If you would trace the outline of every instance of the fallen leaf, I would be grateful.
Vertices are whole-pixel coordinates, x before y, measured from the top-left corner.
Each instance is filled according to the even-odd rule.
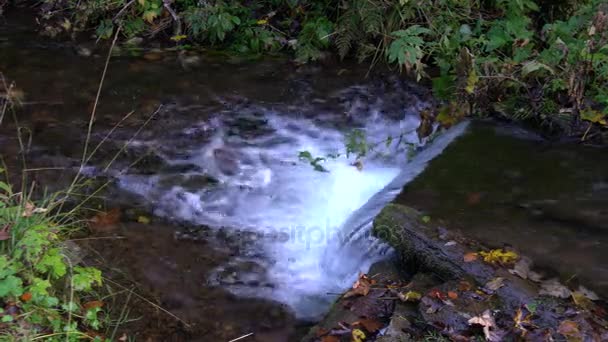
[[[431,217],[429,216],[424,216],[420,219],[425,223],[429,223],[431,221]]]
[[[493,333],[492,329],[496,327],[495,321],[491,314],[490,310],[485,310],[482,315],[474,317],[468,320],[468,325],[481,325],[483,328],[484,334],[487,341],[498,341],[501,340],[497,338],[496,334]]]
[[[471,282],[470,284],[468,281],[462,281],[461,280],[458,287],[459,291],[465,292],[466,291],[470,291],[472,288]]]
[[[122,333],[124,334],[117,340],[123,342],[128,340],[128,337],[126,333]]]
[[[497,277],[485,284],[485,288],[493,292],[504,286],[504,281],[505,279],[501,277]]]
[[[594,306],[593,302],[588,298],[581,292],[575,291],[574,290],[571,294],[573,300],[577,307],[587,310],[591,310]]]
[[[523,336],[524,338],[528,331],[528,328],[536,328],[538,327],[531,322],[532,314],[530,314],[524,315],[524,314],[521,308],[518,308],[518,309],[514,318],[514,323],[515,328],[519,330],[521,333],[522,338]]]
[[[330,335],[326,335],[328,336],[324,336],[321,338],[321,342],[340,342],[340,338],[336,336]]]
[[[146,216],[140,215],[142,216],[138,216],[137,221],[139,223],[145,224],[149,224],[151,222],[150,218],[149,218]]]
[[[502,249],[494,249],[487,252],[481,251],[478,255],[482,256],[484,261],[488,263],[495,264],[500,264],[504,265],[509,264],[516,262],[520,255],[512,251],[505,251]]]
[[[22,217],[30,217],[33,215],[34,211],[36,208],[34,204],[28,201],[24,206],[23,210]]]
[[[350,290],[344,294],[344,298],[347,298],[358,295],[365,296],[369,293],[372,283],[369,278],[366,274],[361,273],[358,279],[354,284],[351,290]]]
[[[432,289],[429,293],[428,295],[432,298],[437,298],[435,299],[443,300],[447,299],[447,298],[446,294],[437,289]]]
[[[422,296],[421,295],[420,293],[413,291],[407,291],[409,292],[405,293],[404,298],[405,301],[416,301],[420,300]]]
[[[533,271],[530,270],[532,263],[528,258],[523,257],[515,264],[513,269],[509,270],[510,273],[518,276],[524,279],[529,279],[535,282],[541,282],[543,276]]]
[[[20,297],[21,301],[26,302],[30,301],[32,298],[32,294],[30,292],[27,292],[23,293]]]
[[[358,329],[354,329],[352,332],[352,336],[353,342],[362,342],[366,339],[366,335],[365,334],[362,330]]]
[[[578,323],[573,321],[566,320],[561,323],[560,324],[557,331],[561,334],[565,336],[567,338],[577,338],[577,339],[581,337],[581,334]]]
[[[83,305],[83,308],[87,310],[97,308],[102,308],[104,305],[105,304],[101,301],[89,301]]]
[[[330,331],[324,328],[320,327],[315,332],[316,337],[320,337],[328,334],[329,332]]]
[[[475,205],[480,203],[482,196],[483,195],[479,192],[474,192],[467,195],[467,203],[470,205]]]
[[[0,241],[2,241],[9,240],[11,237],[10,230],[11,226],[8,224],[1,229],[0,230]]]
[[[453,241],[447,241],[449,242],[445,243],[445,246],[453,246],[457,244],[457,242],[452,240]]]
[[[538,294],[551,296],[565,299],[571,297],[571,292],[568,288],[563,285],[556,279],[551,279],[543,282],[542,281],[541,288]]]
[[[454,300],[458,298],[458,294],[456,292],[452,291],[448,291],[447,294],[450,299]]]
[[[99,213],[89,220],[89,224],[90,228],[94,231],[102,231],[114,226],[120,221],[121,213],[120,208],[115,208],[105,212],[101,212]]]
[[[381,329],[384,325],[380,322],[376,320],[372,319],[363,319],[359,321],[359,324],[365,328],[365,330],[372,334],[376,332]]]
[[[435,313],[442,309],[445,306],[443,302],[440,302],[430,297],[425,296],[421,299],[421,303],[428,307],[426,311],[426,313],[431,314]]]
[[[593,301],[599,300],[599,298],[597,294],[581,285],[580,287],[579,285],[578,292],[579,292],[585,296],[587,298]]]
[[[472,252],[468,252],[470,253],[466,253],[463,258],[464,262],[472,262],[478,259],[478,253]]]

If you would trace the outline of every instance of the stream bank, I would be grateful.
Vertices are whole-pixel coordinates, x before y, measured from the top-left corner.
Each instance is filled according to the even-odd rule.
[[[396,250],[396,259],[374,264],[367,274],[361,274],[357,282],[336,301],[325,318],[310,331],[303,341],[333,342],[358,340],[375,341],[510,341],[514,340],[537,341],[603,341],[608,339],[607,303],[591,291],[571,279],[564,285],[558,280],[536,272],[532,260],[511,249],[490,249],[478,242],[445,228],[445,222],[430,222],[424,214],[401,204],[393,203],[386,206],[374,221],[374,234],[389,243]]]

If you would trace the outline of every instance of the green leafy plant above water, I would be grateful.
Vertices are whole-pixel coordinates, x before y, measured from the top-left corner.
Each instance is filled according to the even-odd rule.
[[[24,198],[21,193],[14,193],[8,183],[0,182],[0,340],[24,341],[37,338],[47,341],[76,341],[84,338],[94,340],[92,332],[101,328],[103,324],[103,306],[96,298],[95,289],[102,284],[101,272],[96,268],[74,265],[68,255],[69,248],[63,241],[70,228],[56,223],[53,217],[43,205],[39,206]]]

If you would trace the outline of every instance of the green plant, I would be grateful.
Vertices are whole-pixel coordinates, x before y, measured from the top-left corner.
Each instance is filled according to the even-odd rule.
[[[320,16],[307,20],[304,24],[302,30],[298,36],[296,48],[296,58],[302,62],[313,61],[319,59],[321,55],[321,51],[329,47],[331,34],[333,29],[333,24],[326,16]]]
[[[241,22],[240,18],[232,14],[229,7],[222,2],[219,2],[213,5],[206,5],[189,10],[185,15],[185,20],[189,30],[190,34],[194,37],[204,41],[208,41],[213,45],[224,40],[227,34],[233,31]]]
[[[103,312],[102,307],[88,304],[94,299],[94,287],[101,285],[102,281],[101,272],[94,268],[73,265],[66,253],[66,245],[61,243],[72,227],[57,225],[48,207],[53,205],[52,201],[35,204],[20,193],[14,193],[8,183],[0,182],[0,319],[0,337],[21,340],[44,337],[47,341],[75,341],[87,336],[86,331],[101,329],[99,317]]]
[[[389,63],[397,63],[400,68],[405,66],[406,70],[416,70],[417,79],[420,80],[424,74],[423,70],[424,66],[421,60],[424,56],[424,49],[426,45],[421,35],[425,34],[431,31],[418,25],[413,25],[404,30],[399,30],[391,33],[394,39],[388,47],[386,52]]]

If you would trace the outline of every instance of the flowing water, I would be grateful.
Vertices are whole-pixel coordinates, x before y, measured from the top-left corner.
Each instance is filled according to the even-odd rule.
[[[303,117],[297,110],[293,114],[252,105],[232,108],[182,131],[184,137],[210,130],[209,141],[180,148],[174,142],[162,139],[140,140],[134,142],[136,146],[157,151],[170,171],[153,175],[117,174],[120,187],[144,197],[154,203],[155,214],[178,221],[187,221],[212,227],[229,227],[251,232],[256,241],[232,263],[257,263],[265,274],[256,274],[230,287],[235,293],[246,296],[264,296],[288,303],[302,317],[316,317],[327,308],[326,292],[339,292],[352,283],[360,271],[365,272],[381,251],[369,252],[369,246],[374,244],[369,232],[369,223],[381,208],[394,198],[405,184],[423,170],[426,162],[439,154],[444,147],[463,130],[464,126],[455,128],[453,132],[430,143],[420,142],[415,130],[419,124],[415,109],[393,114],[401,120],[391,119],[379,112],[382,99],[378,99],[362,117],[351,116],[351,127],[361,129],[369,141],[379,141],[408,132],[402,139],[381,146],[377,157],[367,158],[361,170],[354,166],[355,158],[344,155],[345,133],[324,123],[335,121],[336,113],[318,113],[314,121]],[[366,246],[339,243],[351,230],[365,226],[361,234],[369,236]],[[297,160],[299,150],[327,159],[321,163],[327,171],[317,171],[310,165]],[[218,183],[205,187],[192,187],[192,179],[212,177]],[[418,154],[409,161],[402,147],[406,142],[418,146]],[[234,132],[246,124],[256,126],[253,133]],[[357,219],[344,224],[356,212]],[[358,258],[346,257],[350,254],[360,254]],[[342,91],[335,96],[344,96]]]

